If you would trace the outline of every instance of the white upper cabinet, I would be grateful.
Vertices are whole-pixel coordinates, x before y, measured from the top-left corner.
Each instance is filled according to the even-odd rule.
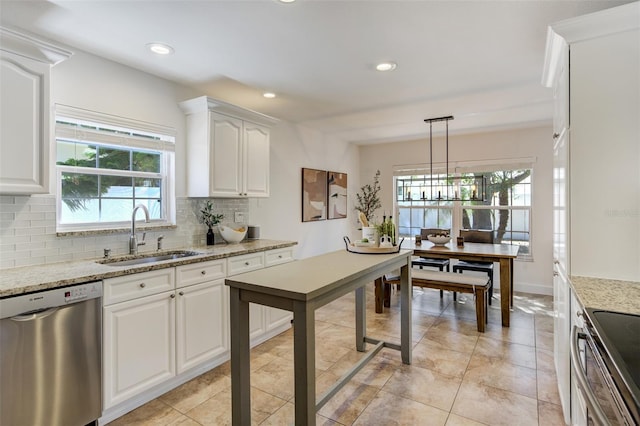
[[[69,57],[71,53],[21,33],[0,27],[0,119],[0,194],[28,194],[49,193],[50,152],[52,148],[51,126],[52,118],[50,95],[50,72],[51,66]]]
[[[637,121],[640,113],[640,3],[635,2],[552,24],[548,33],[545,74],[543,80],[546,85],[554,88],[556,106],[554,120],[555,143],[554,176],[556,260],[569,276],[573,275],[633,281],[640,277],[640,221],[638,215],[640,208],[640,128]],[[606,243],[599,243],[598,235],[606,235]]]
[[[200,97],[179,103],[187,115],[187,194],[192,197],[269,197],[269,161],[270,127],[278,121],[265,115],[206,97]]]

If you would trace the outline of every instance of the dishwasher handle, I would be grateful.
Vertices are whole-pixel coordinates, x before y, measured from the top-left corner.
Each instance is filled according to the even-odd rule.
[[[31,321],[40,319],[45,318],[56,312],[60,308],[56,307],[51,308],[47,308],[31,312],[18,315],[8,318],[13,321],[22,322]]]

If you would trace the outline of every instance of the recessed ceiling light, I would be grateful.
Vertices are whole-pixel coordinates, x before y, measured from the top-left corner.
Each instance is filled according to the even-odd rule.
[[[145,46],[152,52],[161,55],[165,55],[172,54],[175,50],[170,46],[166,44],[162,43],[156,43],[150,43]]]
[[[279,2],[284,3],[292,3],[296,1],[297,0],[279,0]]]
[[[395,69],[396,69],[397,65],[395,62],[381,62],[383,63],[378,63],[376,66],[376,70],[381,71],[391,71]]]
[[[263,97],[271,99],[276,97],[276,94],[272,92],[264,92],[263,95]]]

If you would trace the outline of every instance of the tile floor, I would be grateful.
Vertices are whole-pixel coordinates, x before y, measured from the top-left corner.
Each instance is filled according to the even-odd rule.
[[[415,288],[413,295],[413,361],[411,365],[402,364],[399,352],[385,348],[371,361],[317,413],[317,425],[563,425],[553,361],[552,297],[519,293],[515,295],[510,328],[501,328],[499,302],[495,297],[489,312],[489,324],[485,334],[476,331],[474,302],[469,295],[459,295],[455,303],[450,292],[440,299],[438,291]],[[227,362],[114,421],[109,425],[231,425],[230,366]],[[294,387],[292,329],[253,349],[251,355],[252,423],[256,425],[292,425],[294,417],[293,392]],[[316,311],[316,360],[317,396],[329,388],[361,355],[354,348],[354,296],[348,295]],[[392,306],[382,314],[374,314],[373,285],[367,290],[367,335],[399,343],[399,293],[392,294]]]

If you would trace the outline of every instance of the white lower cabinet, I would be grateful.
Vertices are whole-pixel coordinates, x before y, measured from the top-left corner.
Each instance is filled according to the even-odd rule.
[[[103,353],[104,399],[103,409],[109,408],[161,383],[175,375],[175,293],[171,291],[114,304],[104,307],[103,316]],[[106,287],[110,280],[105,280]]]
[[[265,332],[269,332],[291,323],[292,317],[292,312],[270,307],[265,309]],[[269,267],[284,263],[287,263],[293,261],[293,247],[286,247],[288,248],[276,249],[265,252],[265,266]]]
[[[103,315],[103,416],[101,423],[110,421],[219,364],[229,359],[230,338],[229,331],[229,290],[225,283],[225,277],[287,262],[293,261],[293,248],[287,248],[243,255],[123,276],[104,280]],[[251,303],[250,312],[252,346],[260,343],[288,328],[292,313]]]
[[[228,290],[224,283],[225,261],[221,260],[176,267],[177,284],[176,329],[177,374],[180,374],[207,361],[224,354],[229,351]]]
[[[165,382],[175,376],[228,352],[228,297],[224,282],[226,262],[219,260],[164,269],[104,280],[105,305],[103,313],[104,352],[104,410]]]
[[[250,343],[252,347],[265,341],[277,333],[290,324],[292,317],[292,313],[287,311],[251,303],[249,307],[249,321]],[[228,258],[228,275],[231,276],[276,265],[293,261],[293,247],[269,250],[265,252],[255,253],[240,256],[236,256]]]

